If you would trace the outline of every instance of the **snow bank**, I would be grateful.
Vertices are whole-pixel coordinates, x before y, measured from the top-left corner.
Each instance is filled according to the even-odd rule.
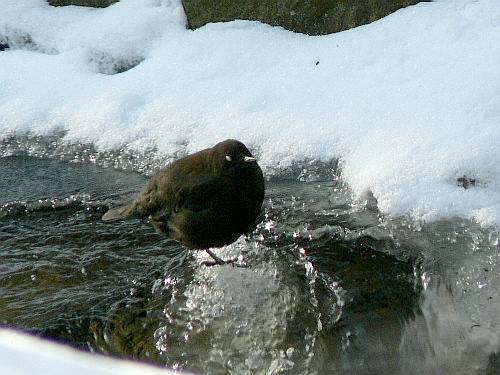
[[[500,223],[500,90],[500,5],[497,0],[445,0],[408,7],[372,24],[329,36],[311,37],[254,22],[240,21],[208,25],[195,31],[186,30],[184,14],[179,0],[124,0],[106,9],[89,9],[77,7],[51,8],[42,0],[3,0],[0,18],[0,40],[9,41],[12,49],[0,53],[0,132],[3,136],[28,132],[44,135],[63,128],[69,141],[92,142],[101,150],[126,146],[139,150],[152,147],[167,155],[194,151],[228,137],[238,138],[256,149],[263,167],[283,167],[307,158],[322,160],[341,157],[344,176],[356,193],[373,190],[382,211],[395,215],[406,214],[425,220],[451,216],[474,217],[485,224]],[[466,190],[456,185],[456,179],[464,175],[478,179],[476,187]]]
[[[174,374],[174,372],[161,368],[139,364],[135,362],[113,359],[78,351],[65,346],[7,329],[0,329],[0,373],[14,375],[30,375],[34,374],[47,375],[124,375],[134,375],[138,374],[149,375],[165,375]]]

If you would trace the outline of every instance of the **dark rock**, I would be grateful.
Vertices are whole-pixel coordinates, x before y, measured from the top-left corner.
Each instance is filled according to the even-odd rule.
[[[237,19],[260,21],[272,25],[281,26],[288,30],[313,35],[320,35],[332,33],[348,29],[375,21],[401,8],[418,3],[421,0],[290,0],[286,1],[282,0],[263,1],[259,0],[182,0],[188,23],[189,28],[196,29],[211,22],[231,21]]]
[[[310,253],[309,258],[318,271],[340,280],[340,284],[348,293],[350,298],[347,304],[345,313],[349,314],[358,313],[375,312],[383,315],[389,312],[396,313],[403,318],[412,316],[418,304],[419,289],[414,287],[414,270],[415,260],[404,260],[378,250],[390,245],[384,244],[382,240],[378,240],[368,237],[362,237],[351,244],[338,242],[334,239],[321,239],[310,244]]]
[[[5,50],[10,48],[8,44],[6,43],[1,43],[0,41],[0,51],[5,51]]]
[[[119,0],[48,0],[49,4],[53,6],[62,6],[73,5],[93,7],[106,7],[112,4],[117,2]]]
[[[348,29],[375,21],[401,8],[427,0],[287,0],[274,0],[270,1],[250,0],[181,0],[188,20],[188,27],[193,30],[212,22],[226,22],[238,19],[260,21],[271,25],[284,27],[285,29],[310,35],[324,35]],[[119,0],[47,0],[51,5],[56,6],[76,5],[94,7],[107,7]]]
[[[181,0],[188,22],[188,27],[193,30],[212,22],[225,22],[239,19],[263,22],[275,26],[281,26],[288,30],[311,35],[324,35],[348,29],[375,21],[404,7],[428,0],[295,0],[291,1],[275,0],[270,1],[248,0]],[[57,6],[75,5],[104,8],[120,0],[47,0],[50,5]]]

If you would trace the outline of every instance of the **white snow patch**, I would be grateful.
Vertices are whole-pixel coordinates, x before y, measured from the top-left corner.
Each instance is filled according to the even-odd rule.
[[[137,374],[150,375],[167,375],[177,373],[167,369],[136,363],[130,361],[114,359],[99,355],[82,352],[59,344],[31,336],[17,331],[1,328],[0,333],[0,373],[12,375],[30,375],[34,374],[47,375],[65,375],[69,374],[76,375],[133,375]]]

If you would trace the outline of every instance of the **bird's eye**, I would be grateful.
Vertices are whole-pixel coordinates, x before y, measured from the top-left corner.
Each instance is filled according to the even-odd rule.
[[[227,156],[226,154],[225,159],[230,162],[232,161],[232,157],[228,155]]]

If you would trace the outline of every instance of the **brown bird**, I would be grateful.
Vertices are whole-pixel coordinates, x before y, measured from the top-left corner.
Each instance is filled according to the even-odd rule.
[[[254,229],[260,212],[264,196],[264,181],[262,171],[255,159],[244,144],[236,140],[229,139],[219,143],[211,148],[205,149],[180,159],[160,170],[150,179],[143,190],[130,205],[110,210],[101,218],[106,221],[130,218],[148,219],[158,231],[179,242],[189,249],[204,249],[216,262],[204,262],[208,265],[232,263],[236,260],[223,261],[213,253],[209,248],[225,246],[235,241],[239,236]]]

